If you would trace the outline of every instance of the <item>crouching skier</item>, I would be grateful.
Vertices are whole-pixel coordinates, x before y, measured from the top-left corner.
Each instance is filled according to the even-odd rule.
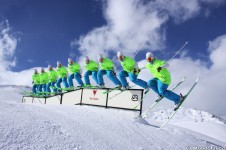
[[[146,59],[148,63],[147,63],[145,67],[151,72],[154,77],[154,78],[148,81],[148,86],[160,96],[166,97],[168,99],[174,102],[175,104],[175,108],[177,108],[179,103],[185,98],[182,95],[180,96],[169,90],[167,90],[168,87],[171,82],[171,77],[170,73],[167,68],[169,65],[169,64],[162,60],[156,59],[158,58],[154,58],[154,56],[151,52],[147,52],[146,55]]]
[[[44,68],[41,68],[40,79],[39,94],[44,95],[46,95],[46,90],[47,84],[49,81],[49,77],[47,73],[45,72]]]
[[[122,86],[122,90],[130,89],[129,88],[128,83],[126,79],[126,77],[129,77],[131,81],[135,84],[140,86],[141,87],[145,89],[144,94],[146,94],[149,90],[150,89],[146,82],[142,80],[137,78],[138,75],[140,71],[135,60],[130,57],[126,56],[123,55],[122,52],[119,51],[117,54],[119,61],[120,61],[123,68],[123,70],[119,72],[119,75],[118,75],[123,87]]]
[[[57,84],[56,82],[58,92],[62,92],[61,86],[61,82],[63,82],[65,88],[68,89],[69,85],[68,87],[67,78],[67,73],[68,73],[67,69],[63,66],[62,65],[60,61],[57,61],[57,67],[56,72],[58,77]]]
[[[89,76],[92,75],[93,78],[98,85],[97,73],[98,71],[98,63],[94,62],[96,61],[90,60],[88,56],[87,56],[85,57],[84,58],[86,71],[84,75],[85,83],[87,87],[91,87]]]
[[[114,66],[113,62],[109,59],[105,58],[103,58],[102,54],[99,54],[98,59],[101,70],[98,71],[98,75],[97,73],[99,87],[104,87],[105,83],[104,85],[103,75],[107,74],[107,77],[117,86],[114,88],[121,88],[121,84],[119,80],[116,76],[116,73],[114,71]]]
[[[37,91],[39,87],[40,83],[40,77],[38,71],[37,73],[37,68],[36,70],[35,68],[34,73],[32,76],[32,85],[33,83],[32,89],[32,93],[33,95],[37,94]]]
[[[57,92],[57,88],[56,90],[55,84],[57,79],[57,74],[55,70],[53,69],[51,65],[48,65],[49,73],[48,71],[49,79],[49,83],[47,85],[47,94],[50,94],[51,93],[50,86],[52,90],[53,95],[54,94],[58,93]]]
[[[84,86],[83,81],[81,79],[80,69],[80,65],[78,63],[72,62],[74,61],[70,58],[68,58],[68,69],[70,73],[70,76],[68,77],[68,81],[70,89],[74,90],[72,89],[74,89],[73,83],[73,79],[75,79],[79,85],[78,87],[80,87]]]

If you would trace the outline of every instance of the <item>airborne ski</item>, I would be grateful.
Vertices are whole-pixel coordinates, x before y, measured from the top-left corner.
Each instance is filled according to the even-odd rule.
[[[168,125],[168,123],[173,117],[182,105],[192,91],[197,84],[199,80],[199,77],[198,77],[192,86],[187,93],[187,94],[184,95],[184,97],[183,101],[182,101],[178,104],[178,108],[177,106],[173,111],[173,113],[169,116],[168,120],[159,128],[163,128],[167,123]]]
[[[153,110],[151,109],[155,107],[154,106],[158,104],[164,97],[160,96],[161,97],[158,97],[155,101],[147,110],[143,112],[140,116],[144,116],[146,114],[150,111]],[[184,77],[181,81],[176,84],[172,89],[169,90],[172,91],[173,91],[183,83],[186,79],[186,77]],[[137,104],[136,108],[138,106]]]

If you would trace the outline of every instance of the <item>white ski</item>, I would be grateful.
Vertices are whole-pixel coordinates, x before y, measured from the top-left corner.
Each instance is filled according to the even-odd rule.
[[[179,109],[187,98],[188,96],[197,84],[199,80],[199,77],[198,77],[195,82],[189,90],[185,96],[185,97],[182,102],[181,101],[177,108],[175,108],[173,112],[169,117],[168,120],[159,128],[163,128],[167,123],[168,125],[168,122],[172,119],[175,114],[176,114],[177,110],[179,110]]]

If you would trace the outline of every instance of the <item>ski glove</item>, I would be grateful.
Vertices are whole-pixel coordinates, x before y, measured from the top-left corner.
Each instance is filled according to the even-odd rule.
[[[158,67],[157,70],[159,73],[162,69],[162,67]]]
[[[140,71],[140,69],[138,68],[134,68],[133,71],[133,73],[139,73]]]

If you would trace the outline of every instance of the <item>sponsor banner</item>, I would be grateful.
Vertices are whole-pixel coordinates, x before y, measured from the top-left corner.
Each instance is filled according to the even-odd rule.
[[[122,92],[121,90],[115,90],[107,94],[102,94],[108,90],[106,89],[79,89],[79,90],[63,93],[62,95],[58,95],[46,98],[28,97],[24,96],[22,100],[24,104],[25,103],[48,104],[52,104],[61,105],[59,104],[67,105],[86,104],[91,105],[107,107],[111,107],[118,108],[136,110],[141,110],[141,107],[139,101],[141,101],[143,90],[139,89],[130,89]]]
[[[116,107],[129,109],[133,109],[135,108],[136,110],[140,110],[140,106],[141,105],[137,106],[138,105],[140,100],[141,100],[142,90],[134,90],[130,89],[132,90],[127,90],[121,93],[120,92],[122,91],[118,90],[117,90],[110,92],[108,98],[109,96],[108,103],[108,107]]]
[[[89,104],[93,105],[106,106],[106,104],[107,94],[104,94],[102,93],[108,91],[105,89],[83,89],[82,102],[84,104]]]
[[[82,89],[70,92],[63,94],[62,100],[62,104],[65,105],[72,105],[79,104],[81,100],[81,98],[82,90],[80,90]]]

